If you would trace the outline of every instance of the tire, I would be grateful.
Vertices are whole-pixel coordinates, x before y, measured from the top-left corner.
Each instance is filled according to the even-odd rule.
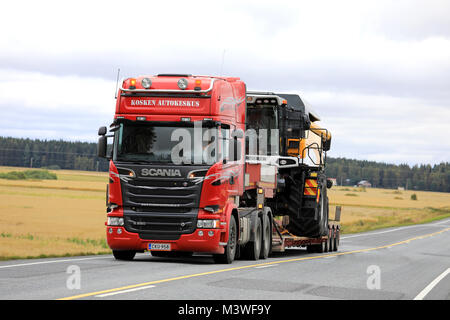
[[[318,248],[318,245],[307,245],[307,247],[306,248],[308,253],[316,253]]]
[[[251,241],[247,243],[243,249],[242,255],[243,254],[243,259],[254,260],[258,260],[260,256],[261,252],[261,240],[262,234],[261,219],[257,218],[259,219],[256,219],[256,225],[254,241]]]
[[[303,195],[298,186],[293,183],[291,183],[288,196],[288,207],[287,207],[290,217],[290,222],[287,227],[288,231],[297,236],[316,237],[327,235],[328,229],[328,218],[329,208],[326,185],[323,182],[324,178],[323,177],[319,179],[320,193],[319,203],[314,210],[314,208],[303,208],[301,212],[300,218],[297,218],[297,213],[300,207],[300,199]],[[314,200],[306,200],[310,202]]]
[[[237,225],[234,216],[232,216],[230,220],[229,227],[229,238],[223,254],[217,254],[213,255],[213,260],[214,258],[215,263],[230,264],[233,262],[236,256],[237,242],[238,241],[237,234]]]
[[[316,245],[317,247],[317,251],[315,252],[320,253],[324,253],[328,252],[328,242],[329,242],[327,239],[325,242],[324,240],[321,244],[317,245]]]
[[[331,252],[335,251],[334,247],[335,243],[335,231],[336,230],[332,229],[330,231],[330,237],[328,243],[329,241],[328,246],[328,251]]]
[[[113,256],[114,256],[116,260],[120,260],[129,261],[133,260],[136,254],[136,251],[120,250],[113,250]]]
[[[340,240],[340,231],[338,228],[335,233],[334,244],[334,251],[338,251],[339,244]]]
[[[263,232],[262,231],[261,248],[259,258],[262,259],[267,259],[269,255],[272,243],[272,235],[271,231],[272,231],[270,220],[267,215],[264,215],[263,221],[264,221],[262,228]]]

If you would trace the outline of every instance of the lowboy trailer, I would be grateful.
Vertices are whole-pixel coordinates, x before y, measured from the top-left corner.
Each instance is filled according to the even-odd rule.
[[[99,131],[98,156],[110,159],[107,206],[106,239],[117,260],[132,260],[137,252],[150,251],[153,256],[187,256],[197,252],[210,253],[217,263],[230,263],[237,258],[266,259],[271,252],[282,251],[289,247],[305,246],[311,253],[338,249],[340,227],[339,222],[328,220],[328,199],[326,189],[332,186],[324,174],[324,165],[331,138],[329,132],[314,124],[319,118],[297,95],[247,92],[244,81],[234,77],[195,76],[186,74],[161,74],[154,76],[143,76],[123,80],[118,91],[114,120],[110,127],[101,127]],[[107,152],[107,139],[112,137],[112,150]]]

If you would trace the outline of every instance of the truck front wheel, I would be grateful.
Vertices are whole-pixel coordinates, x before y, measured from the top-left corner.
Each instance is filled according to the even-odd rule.
[[[113,250],[113,256],[118,260],[122,260],[129,261],[133,260],[136,254],[136,251],[122,250]]]
[[[229,264],[233,262],[235,258],[237,245],[237,227],[236,222],[234,217],[232,216],[230,220],[229,227],[229,238],[223,254],[217,254],[213,255],[214,260],[216,263],[220,263]]]

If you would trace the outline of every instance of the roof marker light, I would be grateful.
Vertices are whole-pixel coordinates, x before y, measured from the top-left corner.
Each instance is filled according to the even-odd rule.
[[[136,79],[132,78],[130,80],[130,87],[135,87],[136,85]]]
[[[149,89],[150,88],[152,83],[151,79],[147,78],[143,78],[141,81],[142,86],[146,89]]]
[[[194,90],[201,90],[201,80],[197,80],[199,79],[195,80],[195,85]]]
[[[177,83],[179,88],[183,90],[187,88],[188,84],[188,80],[184,78],[180,78],[182,79],[179,79]]]

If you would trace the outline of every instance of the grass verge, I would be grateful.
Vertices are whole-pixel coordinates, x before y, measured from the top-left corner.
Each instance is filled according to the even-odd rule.
[[[350,216],[345,217],[344,214],[341,224],[343,234],[347,234],[365,232],[385,228],[406,226],[411,225],[428,223],[446,218],[450,218],[450,207],[438,208],[428,207],[423,209],[411,208],[407,209],[403,208],[385,208],[374,210],[374,208],[356,207],[348,207],[344,209],[350,212]],[[368,211],[366,215],[360,213],[361,210]]]

